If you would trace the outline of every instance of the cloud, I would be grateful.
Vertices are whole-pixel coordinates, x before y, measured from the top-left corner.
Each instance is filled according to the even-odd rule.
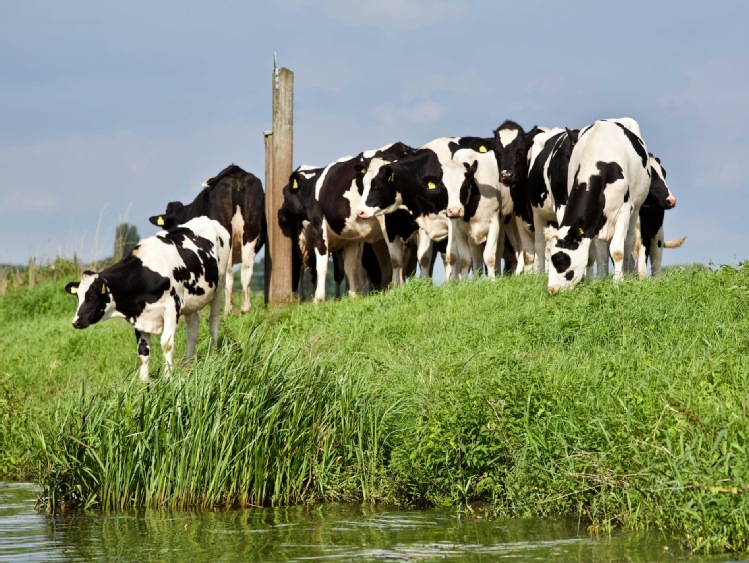
[[[705,128],[711,133],[715,134],[736,136],[745,133],[746,124],[749,120],[749,105],[746,104],[745,93],[749,87],[749,61],[720,58],[705,63],[688,71],[686,77],[686,85],[684,89],[665,93],[655,98],[658,105],[673,112],[676,116],[693,120],[695,124]]]
[[[462,19],[467,12],[467,4],[459,0],[368,0],[364,2],[352,2],[348,0],[321,0],[317,3],[312,3],[307,0],[288,0],[286,4],[295,7],[306,7],[317,5],[321,5],[328,15],[343,24],[353,26],[368,26],[403,29],[416,29]]]
[[[261,124],[238,121],[190,131],[188,136],[161,138],[124,131],[93,135],[80,135],[11,147],[0,147],[0,222],[3,226],[0,236],[0,262],[24,263],[30,256],[53,257],[61,253],[69,257],[74,252],[88,260],[111,254],[111,242],[116,225],[123,221],[136,225],[141,236],[148,236],[156,230],[147,220],[149,216],[162,211],[169,200],[191,201],[200,190],[202,182],[233,162],[254,173],[264,181],[264,151]]]
[[[444,116],[444,109],[443,105],[435,101],[426,100],[421,102],[400,106],[389,104],[382,105],[375,107],[373,112],[383,125],[390,127],[401,127],[404,125],[419,125],[438,122]]]

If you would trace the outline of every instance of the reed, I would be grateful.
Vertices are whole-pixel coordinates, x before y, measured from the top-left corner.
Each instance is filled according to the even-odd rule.
[[[590,283],[549,298],[543,278],[534,276],[436,286],[418,281],[366,298],[269,310],[224,319],[219,349],[209,354],[206,337],[200,337],[196,363],[180,369],[170,381],[156,379],[146,387],[135,380],[132,335],[126,327],[72,333],[56,302],[28,322],[13,316],[18,333],[49,326],[46,363],[58,361],[55,378],[40,370],[38,382],[19,362],[11,362],[4,382],[21,421],[3,439],[12,452],[25,445],[33,454],[24,463],[35,464],[51,510],[66,506],[134,507],[212,507],[286,504],[334,500],[390,502],[408,505],[451,505],[467,510],[502,516],[576,515],[596,534],[616,529],[660,529],[679,538],[684,546],[698,552],[749,550],[749,424],[747,417],[749,378],[749,266],[734,267],[678,269],[657,280]],[[32,397],[58,382],[54,398],[40,401],[33,413],[13,398],[23,386]],[[177,341],[177,358],[185,342]]]

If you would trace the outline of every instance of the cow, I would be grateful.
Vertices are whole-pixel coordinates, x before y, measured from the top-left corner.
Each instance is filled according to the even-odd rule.
[[[464,164],[453,161],[449,156],[440,158],[434,148],[424,146],[411,154],[392,162],[376,159],[371,161],[363,179],[364,189],[356,216],[365,219],[392,216],[405,208],[420,227],[417,253],[422,277],[431,270],[432,242],[447,240],[450,227],[446,213],[448,202],[448,185],[455,185],[454,190],[459,192],[463,183],[472,181],[472,176],[466,181],[467,170]],[[448,249],[445,263],[447,279],[457,277],[458,272],[470,267],[471,257],[466,253],[461,264],[457,264],[457,256]]]
[[[548,257],[544,233],[547,226],[557,227],[563,217],[568,195],[567,188],[568,169],[571,153],[579,135],[579,129],[555,128],[543,130],[537,128],[538,132],[534,137],[528,152],[527,197],[532,211],[533,229],[535,236],[533,269],[537,272],[546,272]]]
[[[196,217],[203,216],[219,221],[231,235],[231,258],[225,278],[225,313],[232,311],[233,272],[232,265],[241,263],[240,277],[242,289],[241,313],[251,310],[250,287],[256,255],[265,243],[266,236],[265,197],[261,181],[254,175],[244,170],[235,164],[231,164],[215,176],[205,181],[202,190],[191,204],[185,205],[178,201],[171,202],[167,205],[165,213],[150,217],[149,221],[156,226],[168,229]]]
[[[535,136],[543,130],[535,126],[528,133],[516,121],[506,120],[494,132],[492,149],[497,161],[501,183],[509,189],[513,204],[514,221],[517,229],[517,242],[510,241],[514,247],[517,262],[516,273],[532,271],[535,252],[535,243],[533,229],[533,217],[527,193],[528,160],[527,155]]]
[[[614,266],[614,281],[622,280],[625,257],[631,255],[634,246],[636,222],[640,208],[647,196],[650,186],[649,157],[645,143],[641,138],[639,124],[631,117],[612,120],[600,120],[582,130],[571,154],[568,172],[568,200],[559,228],[547,227],[545,232],[550,256],[548,290],[551,295],[576,284],[586,272],[590,278],[596,255],[595,239],[608,243]]]
[[[650,260],[652,277],[661,275],[662,254],[664,247],[673,248],[681,246],[686,238],[684,237],[675,241],[664,241],[663,228],[664,215],[666,210],[671,209],[676,206],[676,200],[671,193],[666,182],[666,171],[658,158],[650,153],[649,160],[651,175],[651,181],[649,193],[639,211],[639,234],[640,244],[635,255],[637,259],[638,278],[643,279],[647,274],[647,261]]]
[[[67,283],[65,291],[78,297],[78,306],[72,322],[74,328],[82,329],[112,317],[123,317],[135,330],[141,380],[148,381],[151,338],[152,334],[161,334],[161,345],[165,361],[164,375],[169,378],[176,329],[180,316],[185,318],[187,340],[186,361],[192,359],[199,330],[199,311],[209,304],[209,331],[212,344],[216,346],[222,301],[219,287],[223,284],[230,258],[230,234],[219,222],[205,217],[197,217],[181,225],[142,240],[125,258],[100,272],[83,271],[80,281]]]
[[[316,259],[317,285],[315,293],[315,301],[325,300],[325,277],[327,270],[329,253],[343,248],[344,264],[348,285],[348,294],[355,295],[362,289],[364,280],[362,265],[363,243],[376,243],[384,238],[388,247],[390,263],[380,263],[382,278],[398,285],[403,279],[403,252],[404,242],[416,229],[415,223],[410,233],[389,231],[387,221],[379,219],[360,219],[355,214],[363,189],[362,178],[372,158],[392,160],[414,151],[410,146],[397,142],[378,149],[363,152],[354,157],[344,157],[326,166],[315,183],[314,193],[307,194],[303,201],[307,218],[311,224],[307,232],[311,236],[307,243],[314,248]]]
[[[635,230],[635,241],[632,255],[627,255],[625,265],[627,271],[632,271],[636,261],[639,280],[647,277],[647,259],[651,259],[653,277],[661,274],[662,248],[679,248],[683,243],[686,237],[673,241],[664,241],[662,227],[665,210],[675,207],[677,201],[672,195],[665,181],[665,170],[662,166],[659,159],[650,152],[649,157],[650,183],[648,194],[640,209]],[[609,246],[603,241],[596,241],[598,277],[608,277],[609,269]]]
[[[526,223],[516,220],[515,208],[528,206],[525,195],[526,155],[529,136],[517,123],[507,120],[495,130],[492,138],[468,137],[446,137],[435,139],[424,145],[414,154],[389,167],[385,166],[365,177],[365,204],[359,209],[360,217],[388,213],[402,205],[411,211],[435,242],[445,231],[448,237],[446,271],[447,279],[458,279],[466,276],[472,263],[476,271],[480,271],[482,262],[487,264],[490,276],[495,277],[504,248],[505,230],[516,253],[517,270],[522,271],[526,256],[532,252],[532,242],[528,244],[529,236],[522,238],[518,226]],[[430,177],[440,180],[432,183],[434,192],[424,191]],[[420,244],[419,261],[426,264],[424,245]],[[370,171],[376,168],[374,161],[370,165]],[[534,129],[530,138],[538,132]],[[446,196],[448,201],[440,201]]]

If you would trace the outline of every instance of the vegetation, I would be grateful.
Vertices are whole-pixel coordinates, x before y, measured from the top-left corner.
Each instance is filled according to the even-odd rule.
[[[593,530],[657,528],[679,537],[685,547],[701,552],[749,550],[749,394],[749,266],[677,269],[656,280],[595,281],[550,298],[542,276],[470,281],[440,287],[417,281],[375,296],[265,310],[257,298],[252,313],[227,317],[222,324],[219,350],[207,353],[207,327],[203,325],[195,363],[178,371],[170,381],[137,382],[134,338],[127,324],[113,320],[78,332],[69,327],[75,304],[57,282],[10,291],[0,299],[0,325],[13,328],[0,334],[0,471],[11,477],[32,476],[45,486],[48,509],[88,506],[216,507],[344,500],[447,505],[504,516],[576,514]],[[175,359],[184,355],[184,331],[179,331]]]

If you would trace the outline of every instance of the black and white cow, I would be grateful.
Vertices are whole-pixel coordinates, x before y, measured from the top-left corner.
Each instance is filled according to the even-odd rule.
[[[170,202],[167,206],[165,213],[151,217],[148,221],[157,226],[168,229],[196,217],[203,216],[219,221],[231,235],[231,259],[227,266],[225,294],[225,312],[230,312],[232,308],[233,275],[232,264],[242,263],[240,277],[242,289],[242,298],[241,311],[246,312],[251,309],[250,286],[256,254],[263,246],[266,236],[266,227],[264,195],[261,181],[255,176],[236,165],[231,164],[217,175],[205,181],[202,190],[191,204],[184,205],[180,202]]]
[[[592,275],[592,266],[596,257],[595,239],[608,243],[615,270],[614,281],[622,279],[625,256],[631,255],[634,245],[636,223],[640,207],[647,196],[650,185],[649,156],[637,122],[629,117],[615,120],[601,120],[582,130],[570,158],[568,178],[568,202],[559,228],[547,227],[546,234],[550,257],[548,291],[552,294],[578,283],[586,271],[588,276]]]
[[[492,149],[496,157],[499,170],[501,183],[509,189],[513,204],[514,220],[517,226],[518,243],[510,241],[514,247],[517,262],[516,273],[528,272],[532,270],[535,252],[535,245],[533,229],[533,217],[527,191],[528,163],[527,155],[535,137],[542,130],[536,127],[527,133],[518,123],[511,120],[505,120],[494,132],[494,139],[492,145]]]
[[[66,292],[77,295],[78,307],[72,322],[77,330],[113,317],[122,317],[135,329],[141,380],[147,380],[149,376],[149,363],[152,334],[161,334],[161,345],[165,360],[165,376],[169,376],[171,366],[175,332],[180,317],[184,317],[187,337],[186,361],[193,357],[199,329],[199,310],[210,304],[209,329],[212,344],[216,345],[222,302],[220,288],[224,281],[230,256],[230,234],[220,223],[206,217],[198,217],[172,229],[142,240],[129,255],[119,262],[99,272],[84,271],[79,282],[69,282],[65,288]]]
[[[457,192],[465,180],[466,168],[463,164],[439,156],[432,148],[422,147],[411,154],[392,162],[376,159],[371,161],[363,180],[364,188],[357,216],[363,219],[384,217],[388,219],[405,208],[420,227],[419,236],[418,259],[423,277],[430,271],[432,263],[432,241],[439,242],[447,240],[449,232],[449,220],[446,214],[448,202],[448,185],[456,184]],[[455,255],[445,260],[447,278],[451,279],[453,269],[457,272]],[[466,255],[467,267],[470,267],[470,256]]]
[[[289,177],[289,182],[283,189],[283,202],[278,211],[278,217],[279,225],[283,234],[291,239],[292,247],[292,281],[294,289],[300,299],[305,299],[304,283],[316,284],[316,268],[314,254],[314,249],[309,241],[323,240],[319,229],[321,222],[312,222],[309,217],[320,213],[315,197],[315,184],[325,168],[307,165],[303,165],[296,168]],[[338,260],[334,258],[336,289],[337,293],[343,278],[342,266],[338,267]]]
[[[564,214],[568,195],[568,168],[572,149],[577,141],[579,130],[559,128],[540,130],[534,137],[528,155],[527,197],[530,204],[533,218],[533,228],[535,236],[534,271],[545,273],[549,257],[546,251],[546,241],[544,233],[547,226],[557,227]]]
[[[662,167],[660,159],[650,154],[649,160],[651,175],[651,181],[648,195],[639,211],[639,223],[640,245],[636,252],[638,273],[638,278],[643,279],[647,274],[647,261],[650,260],[651,266],[651,275],[656,276],[661,275],[662,255],[664,247],[676,248],[683,244],[685,237],[676,241],[664,241],[663,226],[665,211],[676,206],[676,200],[671,193],[666,181],[666,170]]]
[[[381,263],[381,275],[396,284],[402,282],[404,242],[417,228],[414,224],[410,233],[392,231],[386,221],[374,218],[366,219],[357,217],[356,213],[363,189],[362,179],[371,160],[375,158],[394,160],[413,151],[411,147],[399,142],[375,150],[365,151],[354,157],[345,157],[325,167],[315,185],[314,197],[307,199],[307,215],[312,227],[313,240],[308,241],[315,251],[316,258],[317,284],[314,300],[319,301],[325,299],[325,277],[328,265],[328,253],[340,249],[344,249],[344,269],[346,273],[349,294],[355,295],[361,291],[364,282],[362,264],[363,243],[376,243],[384,238],[389,250],[390,264]]]

